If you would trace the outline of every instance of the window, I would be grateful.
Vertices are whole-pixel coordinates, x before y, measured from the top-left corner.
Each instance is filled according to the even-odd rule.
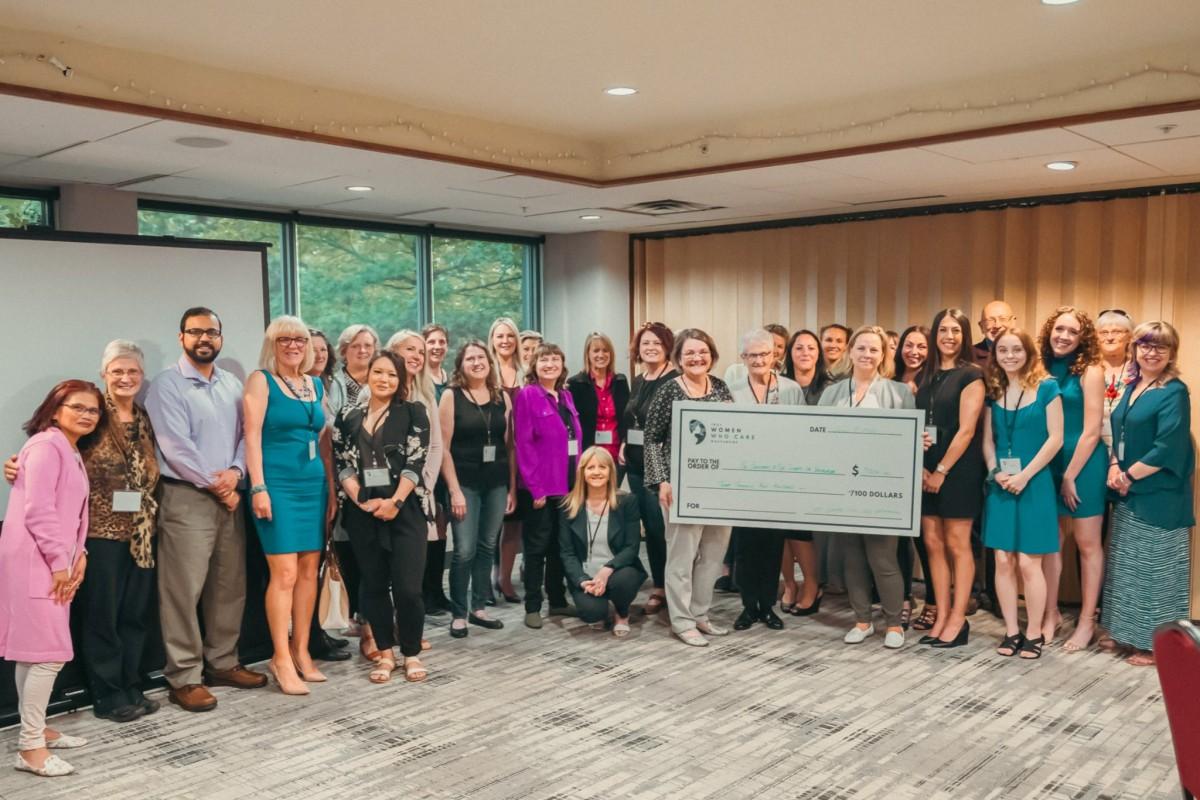
[[[138,214],[140,235],[233,241],[262,242],[271,245],[268,251],[268,287],[272,317],[285,313],[284,272],[284,224],[278,221],[263,219],[223,216],[145,208],[140,208]]]
[[[11,228],[50,227],[49,208],[48,200],[42,198],[32,197],[0,195],[0,228]]]
[[[394,232],[297,224],[297,259],[300,314],[308,324],[321,329],[334,341],[343,329],[351,324],[366,323],[376,329],[384,343],[397,330],[405,328],[420,329],[418,278],[418,236]]]
[[[524,278],[532,247],[528,244],[460,238],[433,237],[431,244],[433,320],[450,330],[452,351],[467,338],[485,339],[491,324],[496,317],[509,316],[522,328],[528,324],[524,308]]]

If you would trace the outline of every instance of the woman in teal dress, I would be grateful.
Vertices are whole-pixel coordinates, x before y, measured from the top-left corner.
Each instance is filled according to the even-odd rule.
[[[1096,632],[1096,613],[1103,579],[1104,559],[1102,532],[1107,501],[1107,449],[1101,445],[1105,395],[1104,370],[1100,363],[1100,346],[1096,327],[1087,313],[1071,306],[1061,306],[1044,321],[1040,337],[1041,356],[1048,371],[1057,381],[1061,391],[1064,421],[1064,444],[1051,466],[1058,494],[1058,511],[1061,545],[1060,552],[1043,560],[1047,586],[1046,622],[1044,626],[1048,643],[1053,640],[1054,633],[1062,618],[1058,605],[1058,593],[1063,565],[1061,552],[1069,538],[1073,536],[1079,553],[1081,593],[1081,606],[1076,629],[1063,648],[1069,653],[1088,648]]]
[[[1165,622],[1189,618],[1190,529],[1195,523],[1193,512],[1193,476],[1195,465],[1190,429],[1190,400],[1187,386],[1178,377],[1179,334],[1166,321],[1139,324],[1133,333],[1134,378],[1112,415],[1114,449],[1108,472],[1108,483],[1114,501],[1108,567],[1104,589],[1101,625],[1117,643],[1132,651],[1126,661],[1135,666],[1153,665],[1152,642],[1154,628]]]
[[[326,680],[313,664],[308,648],[310,623],[317,595],[317,572],[323,547],[328,491],[325,465],[319,454],[319,437],[324,427],[323,386],[307,374],[315,355],[307,326],[298,318],[285,316],[274,320],[265,333],[260,366],[245,382],[244,415],[246,461],[253,515],[270,571],[265,603],[274,651],[269,667],[284,694],[308,694],[307,682]]]
[[[986,369],[988,398],[984,414],[984,456],[989,472],[989,486],[985,504],[983,532],[985,546],[996,549],[995,586],[1007,632],[997,650],[1000,655],[1039,659],[1044,641],[1046,587],[1042,561],[1045,556],[1059,551],[1054,480],[1048,468],[1063,442],[1063,412],[1058,383],[1046,374],[1030,334],[1012,327],[997,336]],[[1022,577],[1028,618],[1024,635],[1019,631],[1017,569]]]

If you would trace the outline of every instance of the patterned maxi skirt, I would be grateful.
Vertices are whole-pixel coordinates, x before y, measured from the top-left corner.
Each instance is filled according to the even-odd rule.
[[[1189,618],[1189,584],[1190,528],[1165,529],[1150,525],[1130,511],[1125,503],[1116,503],[1112,517],[1110,550],[1104,586],[1101,625],[1118,643],[1144,650],[1151,650],[1153,630],[1161,623]]]

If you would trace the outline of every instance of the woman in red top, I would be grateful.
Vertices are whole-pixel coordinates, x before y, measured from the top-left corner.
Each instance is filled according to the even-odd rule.
[[[617,481],[619,486],[624,476],[624,467],[619,460],[621,446],[625,439],[624,414],[630,395],[629,385],[625,375],[615,372],[615,350],[611,339],[603,333],[593,332],[586,337],[584,347],[585,368],[567,380],[567,386],[576,407],[582,432],[582,448],[586,449],[594,445],[606,449],[617,464]]]

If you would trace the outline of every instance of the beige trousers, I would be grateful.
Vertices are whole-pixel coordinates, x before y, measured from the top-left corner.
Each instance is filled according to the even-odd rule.
[[[201,683],[204,664],[219,670],[231,669],[238,664],[237,645],[241,629],[246,592],[246,560],[244,510],[241,506],[230,512],[209,493],[186,485],[164,482],[158,524],[158,578],[161,628],[166,658],[164,674],[173,688]],[[198,603],[204,620],[203,638],[196,612]]]
[[[706,621],[714,592],[714,584],[723,572],[723,562],[731,534],[730,526],[721,526],[669,523],[666,532],[665,590],[672,631],[679,634],[696,628],[698,622]]]
[[[15,666],[15,676],[21,726],[19,732],[18,751],[27,751],[46,747],[45,734],[47,708],[57,675],[64,666],[64,662],[31,663],[17,662]]]

